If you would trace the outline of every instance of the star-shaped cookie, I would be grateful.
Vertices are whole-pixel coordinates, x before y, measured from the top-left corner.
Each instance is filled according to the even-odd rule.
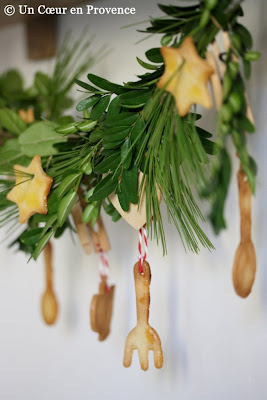
[[[214,72],[213,68],[203,59],[199,55],[195,47],[192,37],[187,37],[179,48],[167,47],[162,47],[161,51],[165,64],[165,69],[164,73],[158,82],[157,86],[173,94],[179,115],[183,117],[188,113],[193,104],[199,104],[207,108],[212,108],[212,103],[207,84],[209,79]]]
[[[19,165],[14,165],[14,170],[16,178],[16,184],[8,194],[7,199],[17,204],[19,208],[19,223],[25,223],[34,213],[47,214],[47,196],[50,190],[53,180],[52,178],[46,175],[42,168],[40,155],[36,155],[32,160],[28,167],[24,167]]]

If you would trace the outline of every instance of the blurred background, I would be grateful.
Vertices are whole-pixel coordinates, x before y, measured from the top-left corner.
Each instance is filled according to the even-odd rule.
[[[245,16],[242,21],[253,33],[255,49],[262,52],[262,58],[255,64],[248,90],[256,122],[257,132],[249,141],[250,152],[258,163],[257,193],[253,201],[253,238],[257,254],[258,269],[253,291],[246,300],[237,297],[232,286],[231,275],[234,255],[239,242],[239,216],[236,177],[238,162],[233,151],[234,173],[226,206],[227,229],[219,237],[215,237],[208,223],[203,227],[217,250],[211,253],[203,249],[199,255],[185,254],[174,226],[168,224],[166,212],[162,206],[165,221],[168,255],[163,258],[161,248],[150,242],[148,259],[152,270],[150,322],[160,335],[164,354],[163,370],[155,370],[151,354],[149,372],[140,371],[137,354],[134,354],[132,366],[126,370],[122,365],[125,338],[136,322],[133,266],[137,258],[138,234],[122,220],[114,224],[108,216],[103,215],[111,243],[111,250],[108,254],[111,268],[111,279],[116,286],[111,334],[105,342],[99,342],[89,325],[89,308],[92,296],[98,291],[98,261],[96,255],[85,256],[78,241],[74,244],[69,234],[54,243],[55,290],[60,306],[58,321],[55,326],[47,327],[41,319],[40,300],[45,287],[44,267],[42,257],[36,262],[27,263],[27,256],[9,250],[5,238],[5,229],[1,229],[0,267],[0,398],[4,400],[85,399],[108,398],[125,399],[147,398],[156,400],[164,398],[185,400],[266,399],[267,324],[266,211],[266,125],[267,79],[266,71],[267,5],[265,0],[244,0]],[[56,35],[60,44],[69,29],[77,38],[85,27],[95,37],[92,48],[93,52],[105,44],[108,50],[107,55],[89,71],[118,83],[129,81],[145,71],[136,61],[136,56],[142,58],[145,51],[154,46],[159,46],[160,37],[156,36],[141,43],[135,43],[144,36],[136,31],[136,26],[121,30],[121,26],[145,20],[150,16],[161,15],[154,0],[97,0],[91,3],[98,7],[113,6],[136,7],[136,15],[64,15],[57,17]],[[52,72],[54,59],[30,60],[28,56],[26,24],[22,20],[12,24],[3,14],[3,6],[8,3],[1,1],[0,57],[0,74],[9,68],[19,68],[29,86],[32,82],[34,73],[38,70],[48,73]],[[215,121],[208,117],[204,122],[209,129],[215,129]],[[78,100],[82,95],[74,88],[73,94]],[[202,204],[204,212],[209,209]],[[171,1],[161,1],[167,5]]]

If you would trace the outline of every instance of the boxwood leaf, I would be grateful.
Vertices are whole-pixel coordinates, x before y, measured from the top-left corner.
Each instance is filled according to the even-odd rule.
[[[118,180],[118,174],[114,176],[113,175],[112,173],[104,177],[96,186],[93,193],[88,199],[89,202],[101,200],[105,198],[111,194],[115,189],[118,183],[117,178]]]
[[[108,172],[109,170],[112,171],[116,169],[119,166],[120,162],[120,151],[114,153],[109,156],[104,158],[98,165],[94,167],[94,172],[97,174],[102,174]]]
[[[152,91],[144,90],[134,90],[120,96],[120,101],[122,106],[128,105],[131,106],[140,105],[140,106],[146,103],[147,100],[151,97]]]
[[[57,195],[58,199],[60,199],[72,188],[73,188],[78,179],[81,177],[82,173],[78,172],[80,173],[77,173],[71,174],[65,177],[60,184],[57,189]]]
[[[94,120],[98,120],[102,115],[105,111],[110,101],[110,95],[106,95],[108,96],[103,96],[93,107],[91,113],[91,119]]]
[[[88,132],[92,130],[95,126],[97,123],[97,121],[87,120],[86,120],[82,122],[77,125],[77,129],[78,127],[79,131],[84,132]]]
[[[120,98],[121,97],[117,96],[111,102],[108,109],[106,117],[107,120],[114,115],[118,115],[120,113],[121,107],[120,102]]]
[[[99,95],[93,95],[80,101],[76,107],[76,110],[79,111],[83,111],[88,109],[94,106],[101,98],[101,96]]]
[[[85,208],[82,215],[82,221],[86,224],[90,221],[97,210],[93,204],[88,204]]]
[[[201,128],[196,126],[196,128],[197,132],[201,139],[204,138],[206,138],[207,139],[212,137],[212,134],[205,130]]]
[[[158,66],[147,63],[143,61],[138,57],[136,57],[139,64],[143,67],[149,70],[155,70],[159,67]]]
[[[124,192],[126,197],[128,198],[131,203],[136,204],[138,203],[138,170],[136,165],[133,165],[131,169],[125,170],[123,172],[121,184],[121,191]]]
[[[21,134],[27,127],[26,125],[16,112],[10,109],[4,108],[0,110],[0,126],[1,126],[6,129],[9,133],[17,135],[17,136]]]
[[[77,124],[76,122],[73,122],[66,124],[56,128],[56,132],[62,135],[73,134],[77,132],[78,132],[78,130],[76,126]]]
[[[251,122],[246,116],[243,116],[242,119],[239,119],[239,126],[240,130],[245,131],[243,132],[254,133],[255,131],[255,127]]]
[[[119,141],[106,142],[104,139],[103,144],[104,149],[116,149],[120,147],[121,147],[121,146],[123,142],[123,140]]]
[[[164,61],[160,51],[160,48],[152,48],[145,53],[148,60],[154,63],[163,63],[163,61]]]
[[[253,41],[252,37],[250,33],[245,26],[244,26],[240,24],[236,23],[234,27],[235,31],[240,37],[244,45],[248,48],[252,48],[253,42]]]
[[[102,131],[100,129],[96,129],[92,131],[89,137],[89,141],[88,142],[89,144],[94,143],[100,140],[102,136]]]
[[[116,127],[104,130],[103,133],[103,137],[106,143],[107,142],[116,142],[125,139],[128,134],[129,136],[130,130],[131,132],[131,127],[124,126],[118,127]]]
[[[139,116],[139,114],[137,113],[127,112],[123,112],[123,113],[116,115],[115,115],[108,119],[110,120],[105,120],[105,125],[107,128],[123,126],[130,126],[136,121]]]
[[[73,79],[75,80],[73,81],[81,87],[91,92],[99,92],[99,89],[92,86],[87,83],[81,81],[77,79]]]
[[[78,196],[76,192],[72,189],[70,192],[63,197],[60,201],[58,205],[57,214],[57,218],[59,227],[62,227],[65,222],[67,219],[76,201]]]
[[[42,233],[43,228],[34,228],[36,229],[32,229],[25,232],[20,236],[20,241],[25,244],[28,245],[35,245],[39,240],[41,236],[41,231]]]
[[[128,212],[129,210],[129,199],[127,198],[127,194],[122,190],[117,193],[119,201],[120,204],[123,210],[123,211]]]
[[[36,260],[52,236],[54,232],[52,229],[44,235],[40,240],[35,249],[32,255],[32,257]]]
[[[93,74],[88,74],[87,76],[90,81],[95,85],[100,88],[114,93],[119,94],[125,91],[125,90],[122,85],[115,84],[103,78]]]
[[[56,213],[51,215],[50,215],[46,222],[45,226],[42,228],[41,237],[43,237],[51,226],[56,222],[57,218],[57,214]]]
[[[216,143],[213,142],[205,138],[201,137],[200,138],[201,142],[206,153],[211,155],[215,155],[216,154],[218,149]]]
[[[131,141],[130,138],[127,138],[121,148],[121,159],[123,162],[123,166],[126,170],[127,169],[129,168],[131,163],[132,157]]]

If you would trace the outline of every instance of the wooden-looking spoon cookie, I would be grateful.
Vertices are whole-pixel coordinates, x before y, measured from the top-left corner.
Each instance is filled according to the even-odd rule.
[[[128,335],[125,345],[123,365],[128,368],[131,365],[133,352],[136,348],[138,351],[139,359],[142,370],[148,370],[148,353],[150,350],[154,351],[154,363],[156,368],[161,368],[163,364],[163,354],[161,346],[161,341],[156,331],[148,324],[149,316],[150,294],[150,287],[151,275],[149,263],[143,260],[142,268],[144,273],[139,273],[139,262],[136,263],[134,267],[134,272],[136,296],[137,324],[135,328]]]
[[[241,237],[241,241],[235,255],[233,270],[233,282],[236,293],[243,298],[247,297],[250,293],[254,282],[256,270],[256,256],[254,246],[251,237],[251,190],[245,173],[240,169],[238,173],[239,200],[241,224],[240,229]]]
[[[52,246],[49,241],[44,249],[45,268],[46,274],[46,289],[42,297],[41,306],[43,318],[46,324],[50,325],[54,324],[57,318],[58,312],[58,305],[57,300],[55,294],[53,290],[53,284],[52,277],[53,273],[52,268]]]

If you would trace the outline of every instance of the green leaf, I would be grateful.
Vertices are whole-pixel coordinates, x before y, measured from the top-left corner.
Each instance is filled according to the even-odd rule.
[[[91,220],[97,210],[96,210],[94,205],[92,204],[88,204],[85,208],[82,215],[82,221],[86,224]]]
[[[127,112],[123,112],[123,113],[116,115],[112,116],[112,117],[105,121],[105,126],[108,128],[126,126],[130,126],[136,121],[139,116],[139,114],[137,113]]]
[[[140,107],[144,105],[151,96],[152,95],[152,91],[144,90],[134,90],[119,96],[120,97],[120,101],[122,106],[136,106]]]
[[[89,202],[101,200],[105,198],[111,194],[115,189],[118,183],[118,175],[113,176],[113,174],[111,173],[104,177],[96,186],[92,195],[88,199]]]
[[[121,184],[121,190],[129,200],[131,203],[136,204],[138,203],[138,170],[136,165],[133,165],[132,169],[124,170],[123,172]]]
[[[87,120],[89,121],[85,120],[87,121],[84,121],[78,124],[77,127],[80,130],[78,131],[84,132],[88,132],[90,131],[96,126],[97,122],[98,121]]]
[[[146,134],[145,129],[146,127],[144,119],[142,118],[143,117],[139,118],[135,124],[131,133],[131,138],[132,142],[137,149],[139,149],[142,143],[145,138]]]
[[[63,225],[62,227],[57,227],[54,234],[54,238],[56,239],[62,236],[66,229],[71,227],[70,222],[69,224],[69,220],[67,220]]]
[[[104,200],[102,204],[105,211],[108,215],[112,215],[115,209],[115,208],[112,203],[111,203],[109,199],[108,198],[108,203],[105,201]]]
[[[117,142],[126,138],[127,134],[128,136],[131,130],[131,127],[124,126],[120,126],[118,127],[110,128],[103,131],[103,137],[106,143],[107,142]]]
[[[218,149],[216,143],[215,143],[211,141],[206,139],[207,138],[200,137],[201,142],[204,149],[207,154],[213,155],[217,154]]]
[[[101,139],[102,135],[102,131],[100,129],[96,129],[90,134],[89,139],[89,144],[98,142]]]
[[[248,31],[246,27],[240,24],[236,23],[234,27],[235,32],[238,34],[242,41],[245,46],[250,49],[251,48],[253,44],[253,40],[251,35],[249,31]]]
[[[126,193],[121,190],[117,193],[119,202],[123,211],[128,212],[129,210],[129,200],[126,195]]]
[[[57,214],[57,218],[59,227],[62,227],[69,215],[72,210],[72,209],[76,202],[78,196],[76,192],[72,190],[66,195],[61,199],[58,205]]]
[[[126,169],[128,169],[130,167],[132,159],[132,153],[131,142],[130,138],[127,138],[121,148],[121,159],[123,163],[123,167]]]
[[[73,79],[75,80],[73,81],[81,87],[91,92],[99,92],[99,89],[92,86],[88,84],[77,79]]]
[[[47,203],[48,209],[48,213],[49,215],[53,214],[57,212],[58,202],[58,197],[57,192],[58,194],[58,190],[57,188],[53,190],[50,192]]]
[[[112,215],[112,220],[113,222],[117,222],[122,217],[120,213],[115,209]]]
[[[104,138],[103,145],[104,149],[108,150],[113,149],[117,149],[117,148],[121,147],[121,146],[123,142],[123,140],[118,141],[106,142]]]
[[[244,59],[243,60],[244,71],[245,77],[247,80],[250,79],[251,73],[251,62]]]
[[[55,129],[56,132],[62,135],[73,134],[77,132],[78,132],[77,125],[77,123],[76,122],[73,122],[66,124],[59,127]]]
[[[1,90],[4,94],[6,96],[12,96],[18,94],[18,93],[23,91],[23,79],[19,71],[15,69],[11,69],[2,75],[1,80]]]
[[[101,98],[101,96],[99,95],[93,95],[80,101],[76,107],[76,110],[79,111],[83,111],[88,109],[94,106]]]
[[[94,172],[97,174],[101,174],[109,172],[107,171],[112,171],[116,169],[119,166],[120,162],[120,152],[116,152],[116,153],[104,158],[99,164],[94,167]]]
[[[106,96],[104,96],[96,103],[92,109],[91,114],[91,119],[94,120],[98,120],[102,115],[105,111],[110,101],[110,95]]]
[[[158,66],[157,66],[147,63],[143,61],[138,57],[136,57],[139,64],[143,67],[149,70],[157,70]]]
[[[1,109],[0,110],[0,126],[1,126],[9,132],[9,133],[17,135],[17,136],[21,134],[27,127],[26,125],[18,115],[17,113],[12,110],[5,108]]]
[[[37,223],[41,223],[45,222],[45,223],[49,220],[51,216],[50,214],[46,214],[46,215],[36,213],[32,218],[34,224]]]
[[[27,156],[32,157],[37,154],[41,156],[48,156],[56,154],[58,151],[54,146],[54,144],[67,141],[67,138],[57,133],[55,130],[56,125],[49,122],[44,121],[42,122],[38,122],[33,124],[28,128],[20,135],[19,140],[20,145],[22,150]]]
[[[50,215],[46,222],[45,226],[42,228],[41,237],[43,237],[51,226],[56,222],[57,218],[57,214],[56,213],[51,215]]]
[[[39,240],[41,236],[42,228],[34,228],[36,229],[32,229],[25,232],[20,236],[20,239],[23,244],[30,245],[35,245]]]
[[[182,7],[174,6],[169,6],[161,4],[158,4],[158,7],[165,13],[173,17],[177,16],[177,14],[191,12],[191,11],[195,11],[199,6],[199,4],[191,6],[180,6]]]
[[[109,118],[120,113],[121,108],[120,101],[120,97],[118,96],[114,98],[109,105],[109,107],[107,112],[106,119],[109,120]]]
[[[163,36],[161,40],[161,45],[163,46],[167,46],[172,42],[173,36],[172,34],[167,34]]]
[[[196,126],[196,128],[197,132],[201,139],[203,138],[208,139],[212,137],[212,134],[209,132],[201,128]]]
[[[51,231],[47,232],[40,240],[35,249],[32,255],[35,261],[36,260],[52,236],[54,232],[52,229]]]
[[[238,124],[239,129],[244,132],[253,133],[255,132],[255,127],[251,122],[246,116],[243,116],[242,119],[239,119]]]
[[[60,184],[57,189],[57,195],[58,199],[60,199],[72,188],[73,188],[78,179],[80,178],[82,174],[79,172],[80,173],[71,174],[65,177]]]
[[[163,63],[164,61],[160,51],[160,48],[152,48],[145,53],[148,60],[154,63]]]
[[[123,93],[125,89],[120,85],[112,83],[107,80],[93,74],[88,74],[87,76],[90,81],[95,85],[100,88],[117,94]]]

